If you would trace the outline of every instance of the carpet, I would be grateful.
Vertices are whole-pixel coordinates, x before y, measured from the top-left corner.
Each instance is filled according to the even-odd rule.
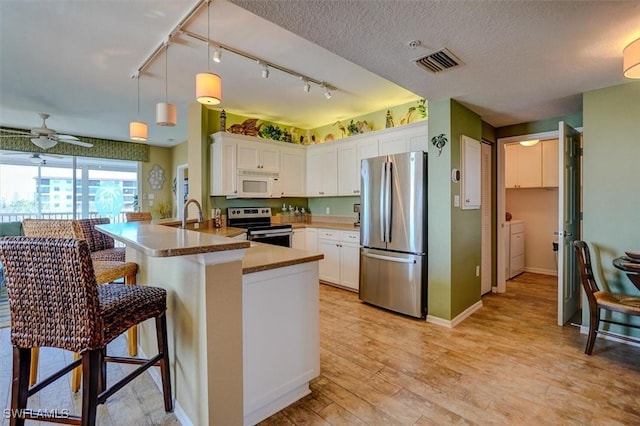
[[[10,313],[7,295],[7,291],[5,285],[0,288],[0,328],[10,327]]]

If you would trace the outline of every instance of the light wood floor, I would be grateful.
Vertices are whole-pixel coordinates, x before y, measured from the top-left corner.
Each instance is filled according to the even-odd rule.
[[[555,325],[556,315],[555,277],[525,273],[508,283],[506,294],[493,294],[483,297],[483,308],[454,329],[448,329],[388,312],[360,303],[356,294],[321,285],[321,375],[312,382],[312,394],[263,422],[267,425],[451,424],[590,424],[623,425],[640,424],[640,348],[598,339],[593,356],[583,354],[586,338],[576,327]],[[99,409],[100,425],[176,425],[175,415],[163,413],[161,394],[146,373],[118,393]],[[79,410],[79,395],[72,395],[65,381],[35,400],[33,407],[52,408],[72,406]],[[11,354],[7,328],[0,331],[0,401],[9,401]],[[42,363],[50,368],[67,356],[60,351],[49,350]],[[121,338],[115,342],[114,350],[125,352],[127,343]],[[115,366],[109,377],[117,378],[127,366]]]

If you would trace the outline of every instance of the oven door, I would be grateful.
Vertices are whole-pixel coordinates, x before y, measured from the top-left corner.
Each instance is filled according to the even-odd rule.
[[[283,232],[277,232],[263,233],[253,234],[250,232],[247,234],[248,240],[256,242],[264,243],[286,247],[291,247],[292,232],[287,231]]]

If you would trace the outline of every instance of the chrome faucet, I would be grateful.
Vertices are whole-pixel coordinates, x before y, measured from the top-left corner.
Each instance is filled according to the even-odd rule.
[[[181,228],[184,229],[186,228],[187,217],[188,213],[188,206],[192,203],[194,203],[198,209],[199,218],[198,216],[199,223],[204,221],[201,205],[196,199],[190,199],[185,202],[183,208],[182,221]]]

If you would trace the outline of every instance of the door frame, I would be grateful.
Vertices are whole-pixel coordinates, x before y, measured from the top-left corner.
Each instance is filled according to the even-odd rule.
[[[495,293],[502,293],[506,292],[506,264],[505,229],[506,199],[505,176],[505,155],[504,148],[505,144],[535,139],[553,139],[559,137],[559,129],[553,131],[543,132],[500,138],[497,139],[497,184],[496,195],[497,209],[496,216],[497,246],[496,250],[497,262],[496,286],[491,291]]]
[[[184,202],[182,201],[184,198],[184,182],[185,170],[188,170],[188,164],[184,163],[186,164],[181,164],[176,167],[176,216],[178,219],[182,219]]]

